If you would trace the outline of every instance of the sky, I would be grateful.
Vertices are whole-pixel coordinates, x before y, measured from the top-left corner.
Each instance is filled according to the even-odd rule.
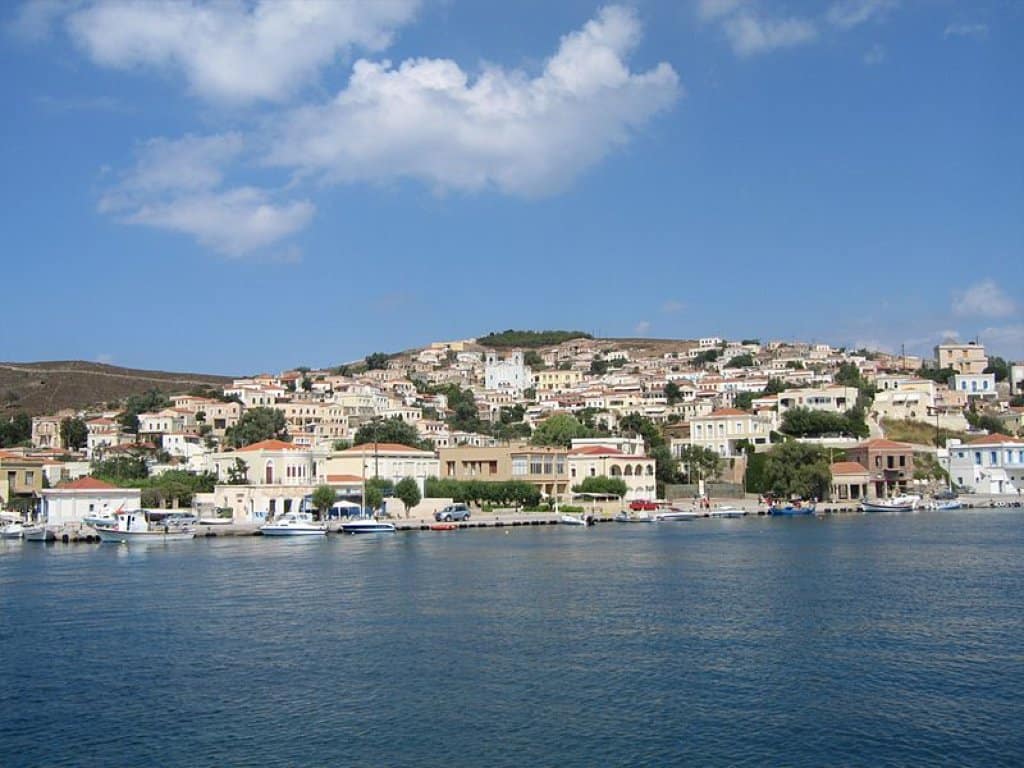
[[[927,354],[943,339],[980,339],[992,354],[1024,360],[1024,4],[1010,0],[707,0],[622,3],[449,0],[40,0],[0,5],[2,291],[0,361],[86,359],[132,367],[242,375],[303,365],[317,367],[505,329],[576,329],[604,337],[779,339]]]

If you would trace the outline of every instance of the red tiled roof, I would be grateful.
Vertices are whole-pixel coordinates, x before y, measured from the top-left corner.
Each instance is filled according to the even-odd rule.
[[[330,474],[325,477],[329,483],[347,483],[360,482],[364,479],[359,476],[344,474],[330,475]]]
[[[858,462],[842,461],[833,463],[830,468],[833,475],[842,475],[867,474],[868,470]]]
[[[57,488],[68,490],[114,490],[119,487],[90,476],[85,476],[72,481],[68,481],[58,484]]]
[[[597,455],[618,454],[620,451],[608,446],[583,446],[571,449],[568,453],[571,455]]]
[[[714,411],[704,418],[711,418],[735,416],[745,416],[750,415],[748,412],[733,408],[723,408]]]
[[[244,447],[238,448],[236,452],[249,452],[265,450],[266,451],[297,450],[303,450],[291,443],[280,440],[272,439],[257,442]]]
[[[973,445],[1000,444],[1009,443],[1016,444],[1024,443],[1024,441],[1017,438],[998,433],[994,433],[973,439],[968,444]]]

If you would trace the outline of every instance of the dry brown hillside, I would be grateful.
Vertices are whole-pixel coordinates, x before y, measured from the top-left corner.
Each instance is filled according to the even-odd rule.
[[[180,393],[202,386],[222,386],[231,378],[211,375],[127,369],[109,365],[79,361],[52,361],[29,363],[0,363],[0,414],[6,416],[19,412],[37,415],[52,413],[64,408],[80,409],[108,403],[155,388],[167,394]]]

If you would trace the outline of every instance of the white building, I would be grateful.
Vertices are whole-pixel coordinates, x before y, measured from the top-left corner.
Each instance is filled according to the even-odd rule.
[[[426,451],[404,445],[391,443],[367,443],[337,452],[331,453],[326,459],[321,470],[324,475],[333,476],[377,477],[396,483],[406,477],[411,477],[416,481],[422,495],[426,478],[440,476],[440,463],[433,451]]]
[[[780,415],[791,408],[801,407],[813,410],[834,413],[842,413],[855,406],[859,393],[856,387],[836,386],[827,386],[819,388],[788,389],[778,394],[778,411]]]
[[[489,390],[510,390],[518,395],[533,385],[532,371],[524,362],[524,356],[522,350],[514,350],[505,359],[499,359],[495,351],[487,351],[485,359],[485,387]]]
[[[970,373],[968,374],[956,374],[951,378],[950,387],[956,391],[965,394],[970,398],[974,397],[990,399],[996,399],[995,373]]]
[[[989,494],[1019,494],[1024,491],[1024,440],[1000,434],[990,434],[964,444],[957,440],[949,440],[949,471],[952,481],[958,486],[970,488],[976,493]]]
[[[618,478],[625,482],[627,490],[624,500],[645,499],[654,499],[656,495],[656,462],[653,458],[622,453],[612,446],[588,445],[570,449],[567,455],[567,464],[570,488],[581,483],[585,478],[603,476]]]
[[[141,490],[136,488],[121,488],[92,477],[83,477],[76,480],[64,483],[54,488],[40,490],[42,500],[41,513],[47,525],[62,525],[70,523],[81,523],[85,517],[106,512],[113,514],[120,510],[132,510],[141,508]]]

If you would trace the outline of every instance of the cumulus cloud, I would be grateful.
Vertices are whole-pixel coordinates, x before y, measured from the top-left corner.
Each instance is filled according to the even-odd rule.
[[[634,333],[638,336],[646,336],[650,332],[652,325],[649,321],[644,320],[638,322],[634,327]]]
[[[985,345],[987,351],[991,354],[996,354],[1016,360],[1024,359],[1024,325],[1018,324],[1009,326],[984,328],[981,332],[979,337]]]
[[[95,63],[120,70],[148,66],[180,73],[195,93],[206,100],[240,103],[262,100],[281,101],[315,79],[319,71],[356,47],[374,52],[388,47],[395,29],[413,18],[418,0],[256,0],[252,2],[181,2],[177,0],[90,0],[80,7],[71,6],[65,22],[72,39]],[[53,12],[34,12],[36,28],[42,28]]]
[[[700,0],[697,7],[699,17],[703,20],[708,21],[713,21],[729,15],[736,11],[742,6],[747,4],[748,0]]]
[[[769,52],[777,49],[796,46],[814,41],[818,35],[817,28],[813,21],[804,18],[794,17],[782,19],[774,19],[761,17],[751,13],[740,13],[725,20],[722,27],[735,53],[741,58]]]
[[[239,133],[228,133],[201,137],[189,135],[177,140],[153,139],[139,146],[137,164],[100,198],[99,211],[114,215],[128,223],[144,225],[191,235],[206,247],[230,256],[239,256],[270,247],[308,225],[316,208],[306,200],[278,201],[271,191],[250,186],[221,189],[226,168],[245,151],[245,141]]]
[[[983,23],[956,23],[947,25],[944,31],[944,37],[966,37],[976,39],[983,39],[987,37],[989,32],[989,26]]]
[[[859,25],[881,16],[897,5],[896,0],[840,0],[829,7],[825,16],[828,23],[839,28],[848,29]]]
[[[884,47],[879,44],[876,44],[864,53],[863,60],[865,64],[871,66],[880,64],[885,61],[886,55]]]
[[[1016,309],[1015,303],[1009,298],[994,280],[987,279],[968,287],[965,291],[954,294],[953,307],[953,314],[959,316],[1002,317],[1013,314]]]
[[[685,306],[684,303],[676,300],[667,300],[662,305],[661,309],[663,313],[670,314],[678,313],[683,310]]]
[[[532,79],[524,72],[488,65],[474,80],[451,59],[410,59],[393,68],[390,62],[356,61],[348,85],[329,103],[296,109],[283,119],[272,143],[267,162],[335,182],[384,181],[405,177],[419,179],[439,189],[476,190],[491,187],[520,196],[543,196],[563,189],[581,172],[596,163],[658,113],[673,105],[682,91],[675,71],[665,62],[644,73],[632,73],[623,59],[640,42],[641,26],[632,10],[610,5],[580,29],[562,38],[558,51],[546,63],[541,73]]]

